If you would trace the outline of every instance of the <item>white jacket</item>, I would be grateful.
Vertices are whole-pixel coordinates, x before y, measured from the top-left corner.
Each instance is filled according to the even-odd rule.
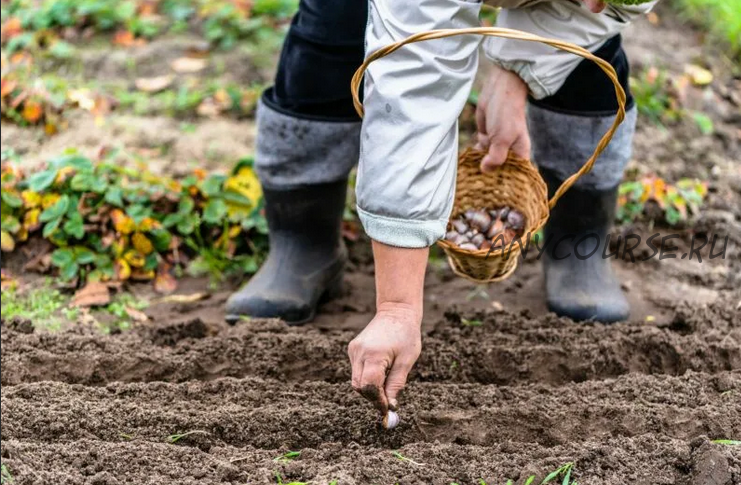
[[[358,213],[368,235],[373,239],[393,246],[415,248],[430,246],[444,235],[453,202],[458,146],[458,117],[469,95],[478,64],[478,48],[482,41],[482,37],[469,35],[439,39],[411,44],[370,64],[365,76],[364,119],[361,132],[361,149],[356,191]],[[543,36],[566,40],[593,51],[619,32],[635,17],[649,11],[656,2],[635,6],[618,7],[610,5],[600,14],[591,13],[581,2],[569,0],[486,0],[490,4],[507,8],[498,15],[497,26],[517,29]],[[424,30],[474,27],[479,25],[478,15],[481,4],[475,0],[370,0],[368,25],[366,31],[366,54]],[[528,85],[533,96],[539,99],[555,93],[583,58],[532,42],[486,37],[483,50],[491,60],[510,70],[517,72]]]

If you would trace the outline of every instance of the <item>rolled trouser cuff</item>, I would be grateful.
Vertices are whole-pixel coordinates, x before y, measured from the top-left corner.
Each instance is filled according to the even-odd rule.
[[[278,110],[261,99],[258,105],[257,114],[258,130],[255,163],[256,171],[261,182],[266,187],[288,189],[308,185],[335,182],[347,178],[349,172],[357,163],[359,155],[360,133],[360,122],[319,120],[300,118]]]
[[[374,240],[392,246],[406,248],[420,248],[429,247],[444,236],[447,224],[447,219],[426,221],[399,219],[373,214],[356,207],[361,222],[368,236]]]
[[[538,166],[548,170],[563,181],[578,171],[590,157],[602,137],[612,126],[615,116],[603,116],[567,114],[549,110],[530,104],[527,113],[529,130],[532,135],[532,149],[533,159]],[[637,114],[635,107],[627,111],[625,119],[615,133],[611,141],[596,161],[591,171],[579,179],[575,186],[583,189],[606,190],[612,188],[620,183],[625,168],[632,156],[632,140],[634,134]]]

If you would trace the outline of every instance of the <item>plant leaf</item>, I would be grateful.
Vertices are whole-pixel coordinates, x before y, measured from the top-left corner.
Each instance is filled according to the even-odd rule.
[[[69,198],[67,195],[63,195],[51,206],[43,211],[40,216],[40,222],[47,222],[60,219],[67,211],[69,204]]]
[[[11,234],[4,230],[0,231],[0,247],[3,251],[8,252],[12,252],[15,248],[15,242]]]
[[[80,239],[84,237],[85,233],[83,219],[80,213],[76,212],[67,220],[63,226],[64,231],[68,234],[72,236],[76,239]]]
[[[227,206],[223,199],[219,198],[215,198],[210,200],[205,206],[203,214],[203,220],[208,223],[215,224],[220,224],[223,220],[227,213]]]
[[[36,192],[41,192],[51,186],[56,178],[58,170],[54,169],[50,169],[36,173],[29,177],[28,182],[28,187],[31,191]]]

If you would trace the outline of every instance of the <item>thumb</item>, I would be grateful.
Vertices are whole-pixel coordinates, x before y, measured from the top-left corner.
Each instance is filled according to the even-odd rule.
[[[410,371],[411,367],[403,364],[399,364],[395,363],[389,372],[386,378],[385,389],[385,393],[388,400],[389,408],[395,410],[398,405],[397,399],[400,392],[405,386],[408,375]]]
[[[489,144],[488,152],[483,158],[481,164],[481,169],[484,173],[492,171],[498,166],[502,165],[506,161],[509,149],[509,145],[493,139],[490,145]]]

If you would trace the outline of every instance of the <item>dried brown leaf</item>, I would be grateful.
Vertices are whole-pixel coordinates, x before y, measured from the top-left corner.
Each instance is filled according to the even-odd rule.
[[[86,285],[75,293],[70,304],[73,306],[80,307],[88,307],[106,305],[111,302],[111,296],[110,291],[107,285],[99,281],[88,281]]]

